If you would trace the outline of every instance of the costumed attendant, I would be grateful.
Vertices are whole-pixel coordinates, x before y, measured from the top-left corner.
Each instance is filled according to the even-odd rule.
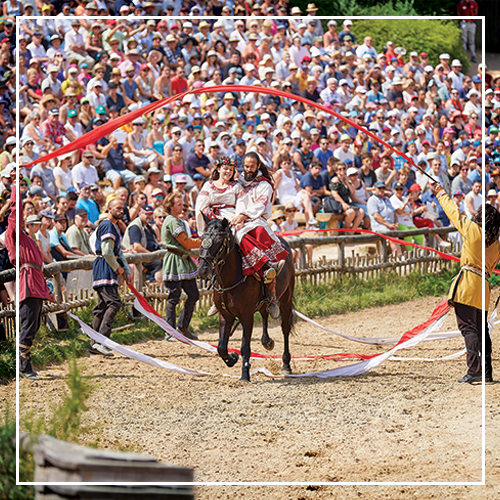
[[[440,204],[453,225],[457,228],[463,239],[459,274],[453,278],[448,299],[449,304],[454,307],[458,326],[464,338],[467,351],[468,373],[457,381],[469,383],[482,380],[482,366],[481,361],[482,335],[482,235],[484,230],[486,240],[485,259],[485,275],[488,280],[500,257],[499,233],[500,229],[500,213],[490,205],[486,204],[484,214],[481,206],[472,221],[460,213],[458,207],[449,197],[442,186],[437,186],[436,195]],[[487,322],[488,311],[483,311],[486,319],[485,342],[485,382],[493,382],[491,357],[492,345]],[[489,307],[490,295],[490,286],[487,280],[485,284],[485,305]]]
[[[243,275],[251,275],[255,273],[262,273],[269,301],[268,312],[273,319],[279,318],[280,311],[275,289],[276,285],[276,277],[283,269],[288,252],[274,233],[267,222],[272,215],[272,203],[274,192],[274,187],[267,169],[256,152],[248,152],[243,159],[244,173],[238,180],[243,188],[236,201],[236,215],[231,221],[231,225],[236,229],[236,239],[242,253],[243,269]]]
[[[97,304],[93,310],[94,317],[92,328],[109,339],[111,335],[112,323],[122,304],[118,290],[118,276],[123,274],[127,283],[131,283],[131,273],[121,249],[121,238],[117,223],[123,219],[124,211],[124,203],[120,200],[115,198],[108,203],[108,218],[101,221],[96,232],[96,258],[93,264],[93,287],[98,295]],[[89,353],[94,354],[101,354],[107,356],[114,356],[111,350],[91,339]]]
[[[43,300],[55,300],[46,283],[42,272],[43,260],[43,255],[35,241],[22,230],[16,231],[16,223],[17,201],[16,195],[17,187],[15,180],[16,170],[12,169],[11,176],[13,183],[11,197],[11,212],[8,219],[8,225],[5,237],[5,241],[11,263],[15,266],[19,266],[19,281],[18,288],[20,308],[19,314],[21,319],[20,338],[19,344],[20,348],[20,376],[32,380],[39,380],[31,364],[31,348],[36,334],[40,326]],[[19,207],[19,219],[21,228],[24,224],[23,219],[23,203]],[[19,234],[19,257],[16,252],[16,240]]]
[[[176,307],[180,300],[182,289],[188,295],[177,323],[177,330],[192,341],[199,338],[188,329],[194,311],[194,307],[199,298],[199,292],[196,281],[197,267],[190,255],[190,250],[199,248],[201,244],[201,239],[188,237],[184,223],[180,217],[183,210],[183,194],[176,191],[167,196],[164,207],[168,214],[163,223],[161,231],[161,240],[168,253],[164,256],[163,267],[163,279],[169,294],[166,310],[166,320],[172,327],[176,329]]]

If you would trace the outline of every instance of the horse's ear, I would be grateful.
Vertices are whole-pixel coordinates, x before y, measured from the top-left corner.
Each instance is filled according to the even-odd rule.
[[[229,225],[229,223],[227,219],[226,218],[222,218],[222,226],[225,230]]]
[[[203,219],[205,223],[205,225],[208,225],[210,221],[209,217],[206,216],[205,213],[202,212]]]

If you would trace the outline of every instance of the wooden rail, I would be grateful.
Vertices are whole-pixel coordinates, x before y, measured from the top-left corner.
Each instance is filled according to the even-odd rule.
[[[361,279],[371,279],[379,276],[388,270],[395,270],[400,276],[415,271],[420,273],[435,272],[453,265],[452,261],[446,260],[425,250],[415,249],[410,252],[405,252],[399,258],[390,254],[387,240],[379,236],[362,234],[357,236],[352,234],[329,236],[325,233],[310,233],[306,236],[294,237],[288,240],[291,248],[299,250],[299,264],[296,269],[296,275],[301,283],[327,283],[347,275],[354,275]],[[68,309],[80,309],[89,305],[95,300],[94,290],[78,288],[75,292],[62,293],[61,273],[80,270],[91,272],[95,256],[50,263],[44,267],[45,274],[52,277],[56,299]],[[160,250],[152,253],[125,254],[128,264],[135,267],[134,277],[135,285],[161,314],[165,314],[165,306],[168,295],[159,284],[144,282],[142,263],[161,259],[168,251]],[[451,228],[426,228],[404,231],[389,231],[388,235],[399,238],[417,235],[424,235],[424,245],[429,246],[429,240],[436,234],[444,235],[456,230]],[[316,261],[308,265],[306,255],[306,245],[317,247],[334,244],[338,246],[338,258],[327,260],[326,256],[322,256]],[[4,323],[7,339],[15,338],[15,310],[12,304],[9,308],[0,308],[0,320]],[[212,302],[212,293],[209,289],[209,280],[199,280],[200,298],[196,309],[210,306]],[[379,252],[374,255],[360,253],[359,248],[353,249],[347,245],[369,245],[378,244]],[[59,305],[46,302],[41,313],[46,315],[63,311]],[[0,282],[15,281],[15,270],[11,270],[0,272]],[[133,302],[134,296],[130,293],[125,293],[122,298],[126,302]],[[453,255],[459,255],[457,248]]]
[[[191,500],[195,497],[192,484],[194,480],[194,471],[190,468],[157,461],[154,457],[130,452],[119,452],[89,448],[68,442],[62,441],[46,435],[36,435],[20,432],[20,449],[34,455],[35,468],[34,481],[41,483],[63,483],[54,488],[50,486],[37,486],[37,498],[47,498],[54,499],[74,498],[75,493],[79,493],[78,498],[96,498],[105,499],[128,498],[181,499]],[[161,486],[139,485],[132,488],[112,489],[105,484],[114,482],[159,483],[189,483],[184,486]],[[84,486],[88,483],[104,483],[105,486]],[[63,484],[70,482],[82,483],[77,487]]]

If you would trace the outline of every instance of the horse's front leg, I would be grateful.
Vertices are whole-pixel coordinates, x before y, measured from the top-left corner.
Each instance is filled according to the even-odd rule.
[[[275,344],[273,339],[269,338],[268,327],[268,317],[269,315],[265,307],[260,310],[262,318],[263,336],[262,334],[261,342],[264,348],[269,351],[273,350]]]
[[[243,363],[241,380],[248,382],[250,381],[250,367],[251,343],[251,339],[253,328],[253,314],[248,316],[245,320],[241,319],[242,329],[243,327],[243,332],[241,350],[241,354]]]
[[[291,297],[286,300],[280,301],[281,313],[281,324],[284,342],[284,349],[282,358],[283,364],[281,374],[286,375],[292,374],[292,370],[290,365],[291,357],[289,346],[289,340],[290,334],[292,327],[292,316],[293,314],[292,309],[293,309],[292,298]]]
[[[234,316],[230,315],[225,312],[224,314],[220,314],[219,323],[219,341],[217,350],[219,355],[224,361],[229,368],[235,365],[239,358],[238,353],[228,353],[228,342],[234,320]]]

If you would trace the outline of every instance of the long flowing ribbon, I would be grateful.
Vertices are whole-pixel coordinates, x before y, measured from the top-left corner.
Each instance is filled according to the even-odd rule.
[[[441,257],[446,260],[451,260],[456,262],[460,262],[460,258],[456,256],[446,253],[434,248],[418,244],[380,233],[370,230],[358,228],[354,229],[350,228],[328,228],[326,229],[301,229],[281,232],[277,232],[278,235],[283,237],[288,236],[296,236],[308,232],[316,233],[323,232],[349,232],[370,234],[381,237],[389,241],[402,245],[421,249],[438,254]],[[500,270],[494,269],[493,274],[500,274]]]
[[[159,325],[167,334],[171,335],[180,341],[184,343],[198,347],[212,353],[217,353],[216,346],[200,341],[193,341],[188,339],[166,322],[164,318],[159,314],[135,288],[133,285],[128,285],[136,297],[134,307],[149,319]],[[423,323],[404,333],[401,337],[393,339],[392,343],[397,345],[417,335],[431,324],[447,314],[450,309],[445,300],[437,305],[430,318]],[[341,361],[347,358],[364,359],[379,356],[380,353],[368,355],[357,353],[338,353],[334,354],[301,356],[293,356],[292,359],[296,361],[319,359],[337,361]],[[281,355],[274,355],[251,352],[250,357],[254,359],[281,359]],[[380,339],[373,339],[378,342],[368,342],[368,337],[361,340],[355,337],[350,337],[332,332],[350,340],[367,341],[364,343],[383,344],[388,344],[387,339],[383,342],[379,342]],[[446,332],[442,334],[433,334],[434,340],[441,340],[445,338]],[[241,355],[240,349],[228,349],[229,352],[235,352]],[[298,312],[299,317],[307,318]],[[312,319],[310,322],[315,323]]]
[[[186,375],[199,376],[207,376],[212,374],[204,372],[182,367],[165,361],[156,359],[133,350],[115,342],[99,333],[94,330],[76,316],[70,312],[67,312],[69,316],[79,323],[84,333],[89,337],[100,344],[129,358],[140,362]]]
[[[358,337],[346,335],[332,330],[299,312],[294,310],[294,313],[301,319],[329,333],[351,341],[365,344],[384,345],[394,345],[399,341],[400,337]],[[461,335],[459,330],[444,332],[438,332],[427,337],[426,341],[442,340],[459,337]]]
[[[396,351],[415,346],[427,338],[432,332],[441,328],[446,318],[446,313],[429,325],[422,331],[418,334],[409,338],[405,341],[398,344],[386,352],[369,358],[353,364],[321,372],[313,372],[302,374],[295,374],[287,375],[287,377],[296,378],[316,377],[317,378],[330,378],[346,376],[356,376],[364,374],[374,369],[393,356]],[[256,370],[256,371],[269,377],[276,377],[267,368],[263,367]]]
[[[321,104],[310,100],[301,96],[275,89],[245,85],[220,85],[189,90],[152,103],[114,119],[94,129],[67,145],[43,157],[28,163],[24,167],[29,168],[40,162],[45,162],[62,155],[84,148],[88,145],[95,142],[137,118],[145,114],[153,112],[176,100],[182,100],[186,95],[193,94],[235,92],[244,92],[274,95],[295,100],[334,116],[367,135],[401,157],[425,175],[430,177],[423,169],[416,165],[412,158],[401,152],[367,129],[357,124],[351,120]]]
[[[285,377],[298,378],[310,377],[325,378],[331,378],[341,376],[354,376],[366,373],[381,365],[385,360],[404,361],[410,360],[431,361],[450,360],[462,355],[465,350],[438,359],[424,358],[399,358],[392,355],[396,352],[405,348],[412,347],[425,340],[436,330],[442,327],[448,312],[441,302],[435,309],[430,319],[405,333],[393,348],[386,352],[368,357],[359,363],[321,372],[313,372],[295,375],[285,375]],[[157,367],[192,376],[208,376],[213,374],[182,367],[174,364],[153,358],[123,346],[100,334],[87,325],[76,316],[69,312],[70,317],[79,323],[84,333],[97,342],[131,359]],[[283,378],[283,374],[279,376],[272,374],[267,368],[263,367],[252,371],[251,375],[260,374],[274,378]],[[489,322],[490,333],[493,329],[497,312],[496,307],[491,315]],[[160,315],[149,305],[148,311],[157,319],[162,319]],[[142,301],[137,300],[135,305],[141,307],[141,303],[148,304],[144,297]],[[236,378],[236,376],[223,374],[224,376]],[[131,290],[137,292],[135,288],[131,285]],[[174,332],[174,328],[169,327]]]
[[[294,375],[274,375],[265,367],[255,369],[251,373],[252,375],[261,374],[273,378],[281,378],[285,377],[296,378],[314,377],[321,378],[331,378],[341,376],[354,376],[366,373],[381,365],[385,361],[391,358],[396,351],[409,347],[412,347],[424,340],[434,331],[440,328],[446,318],[445,314],[429,324],[419,333],[408,338],[395,346],[389,351],[354,364],[320,372],[313,372]],[[123,346],[100,334],[87,325],[75,315],[69,312],[69,316],[79,323],[83,331],[88,337],[110,349],[115,351],[129,358],[152,366],[187,375],[198,376],[209,376],[214,374],[206,372],[186,368],[161,360],[156,359]],[[228,377],[236,378],[235,375],[223,375]]]

